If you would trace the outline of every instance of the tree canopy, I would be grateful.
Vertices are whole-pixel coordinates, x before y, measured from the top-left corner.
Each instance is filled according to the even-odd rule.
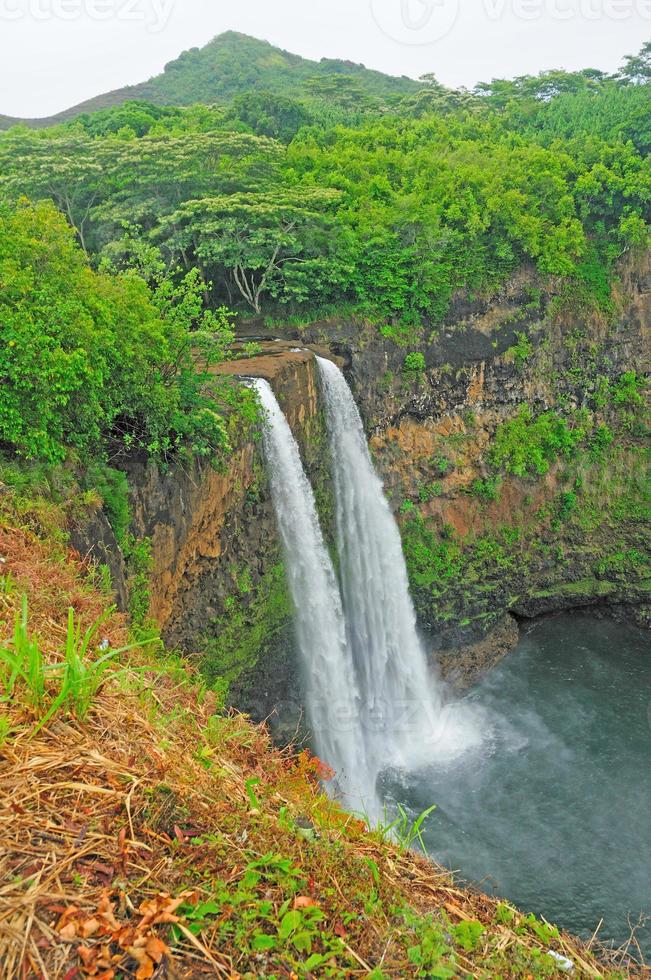
[[[601,303],[607,296],[616,261],[625,251],[647,244],[651,175],[648,152],[651,135],[647,45],[613,77],[593,69],[578,72],[552,71],[479,85],[474,92],[446,90],[431,73],[406,86],[343,62],[310,63],[241,36],[229,36],[168,66],[165,77],[193,78],[197,93],[205,90],[205,75],[219,61],[223,94],[234,98],[221,106],[164,107],[141,99],[36,132],[20,126],[0,136],[0,197],[13,205],[22,197],[53,201],[76,230],[79,243],[94,266],[107,261],[124,270],[138,249],[156,247],[168,270],[197,271],[210,306],[228,304],[250,313],[314,315],[339,308],[413,325],[432,325],[444,319],[455,290],[491,291],[523,264],[536,268],[539,275],[574,282]],[[301,84],[251,88],[291,73]]]
[[[116,276],[92,270],[62,215],[48,201],[34,205],[22,200],[15,209],[0,208],[0,447],[26,458],[60,463],[71,448],[81,454],[107,454],[112,460],[128,449],[142,449],[161,460],[185,451],[217,458],[229,448],[226,428],[218,409],[218,401],[204,394],[207,365],[222,358],[232,335],[225,311],[205,312],[198,274],[192,272],[173,283],[158,270],[154,290],[133,272]]]

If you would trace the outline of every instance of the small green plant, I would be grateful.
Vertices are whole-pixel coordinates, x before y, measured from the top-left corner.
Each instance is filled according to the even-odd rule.
[[[132,648],[128,647],[118,650],[108,650],[97,660],[90,660],[89,656],[91,645],[99,629],[106,619],[108,614],[101,617],[88,629],[82,634],[81,623],[75,623],[74,609],[69,609],[64,663],[61,668],[60,690],[43,722],[61,708],[69,708],[81,722],[85,719],[94,699],[103,685],[112,662],[118,656]]]
[[[244,344],[241,351],[240,358],[251,358],[260,355],[263,349],[260,343],[253,341]]]
[[[506,353],[506,358],[514,363],[517,370],[521,371],[532,355],[534,350],[533,345],[526,333],[522,332],[516,331],[515,335],[517,339],[517,343],[510,348]]]
[[[512,925],[515,921],[517,917],[517,913],[515,909],[506,903],[502,902],[498,904],[496,911],[496,923],[507,925]]]
[[[113,583],[110,568],[105,564],[101,564],[96,567],[94,575],[95,584],[100,592],[105,596],[109,596],[113,594]]]
[[[11,724],[8,718],[4,715],[0,714],[0,750],[8,739],[12,730]]]
[[[151,539],[147,538],[139,540],[129,533],[124,542],[124,553],[129,574],[128,584],[129,592],[129,611],[133,621],[138,626],[144,626],[149,612],[150,592],[150,579],[152,566]]]
[[[118,544],[122,547],[125,542],[130,522],[129,493],[127,478],[125,474],[101,462],[92,462],[87,465],[83,480],[83,487],[88,491],[96,491],[99,495],[101,502]]]
[[[473,952],[477,947],[480,939],[485,931],[485,927],[478,921],[468,920],[451,927],[450,932],[455,941],[467,952]]]
[[[250,568],[247,567],[242,570],[237,577],[237,587],[240,595],[249,595],[253,590],[253,583]]]
[[[618,380],[611,385],[610,390],[611,398],[613,405],[619,408],[632,408],[641,405],[643,400],[641,392],[644,386],[644,379],[638,375],[635,371],[630,371],[622,374]]]
[[[614,434],[610,428],[605,424],[601,424],[596,427],[589,440],[589,452],[593,460],[598,461],[604,461],[608,451],[614,440]]]
[[[453,468],[453,462],[447,457],[442,454],[438,454],[430,460],[430,465],[440,477],[446,477]]]
[[[452,937],[445,924],[432,916],[418,917],[412,913],[404,911],[405,925],[413,931],[413,940],[407,951],[408,958],[415,976],[425,978],[437,978],[437,980],[446,980],[457,975],[454,959],[454,953],[451,943]]]
[[[476,479],[471,486],[471,493],[485,501],[492,502],[499,499],[501,484],[501,478],[497,476],[481,479]]]
[[[0,593],[9,596],[14,592],[15,584],[11,571],[10,571],[0,576]]]
[[[426,368],[426,363],[424,355],[419,352],[412,352],[405,357],[403,368],[405,374],[412,375],[419,375],[425,372]]]
[[[437,807],[433,805],[421,813],[416,819],[412,820],[404,805],[397,803],[397,815],[392,822],[386,825],[380,825],[380,831],[383,837],[395,839],[401,849],[410,850],[417,841],[424,854],[428,854],[421,832],[422,825]]]
[[[260,780],[257,776],[246,781],[245,787],[250,806],[252,810],[260,810],[260,803],[254,789],[260,784]]]
[[[45,700],[46,690],[47,667],[44,655],[38,643],[28,635],[28,606],[27,597],[23,596],[21,611],[16,615],[13,636],[13,641],[11,645],[0,646],[0,676],[5,702],[13,699],[19,686],[22,687],[25,700],[30,707],[37,711],[41,710]]]
[[[608,378],[603,375],[598,375],[595,380],[594,385],[594,390],[592,396],[592,400],[593,404],[596,409],[602,409],[608,404],[608,400],[610,396],[610,383]]]
[[[558,509],[558,517],[560,521],[566,521],[572,513],[577,509],[578,499],[576,492],[570,491],[560,494]]]
[[[21,698],[41,718],[35,732],[40,730],[58,711],[69,710],[82,722],[106,679],[115,659],[125,653],[154,641],[141,641],[115,650],[107,649],[99,659],[93,660],[90,656],[98,631],[110,613],[106,613],[83,633],[80,623],[75,623],[75,611],[70,607],[63,662],[49,664],[37,640],[29,636],[28,623],[28,600],[24,595],[20,612],[16,616],[12,644],[0,647],[0,683],[4,692],[2,700],[8,702]],[[126,667],[118,670],[111,670],[111,676],[115,677],[126,672]]]
[[[419,499],[423,504],[443,495],[443,488],[440,482],[435,482],[427,484],[421,483],[418,486]]]
[[[545,921],[541,921],[532,914],[523,917],[523,925],[529,929],[545,944],[551,943],[555,940],[559,939],[559,931],[557,927],[550,924]]]

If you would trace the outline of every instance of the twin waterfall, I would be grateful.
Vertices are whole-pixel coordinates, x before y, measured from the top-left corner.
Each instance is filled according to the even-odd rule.
[[[360,775],[366,780],[368,771],[359,708],[360,699],[353,666],[348,649],[343,609],[335,572],[321,532],[312,488],[304,471],[296,441],[267,381],[259,379],[254,382],[267,417],[264,432],[264,446],[277,522],[284,549],[288,583],[295,610],[295,628],[303,665],[307,706],[320,757],[337,771],[343,785]],[[359,786],[361,797],[369,793],[370,783]],[[336,705],[337,717],[331,717]]]
[[[364,812],[372,819],[381,816],[375,783],[381,770],[389,766],[408,767],[437,742],[442,716],[441,697],[430,674],[417,632],[399,531],[370,458],[361,418],[349,387],[335,363],[317,357],[326,410],[336,502],[339,579],[336,574],[320,528],[313,492],[303,468],[297,445],[269,384],[262,379],[254,382],[267,417],[264,432],[264,447],[278,526],[285,553],[288,582],[295,609],[296,633],[302,660],[306,705],[318,755],[336,771],[336,786],[347,806]]]

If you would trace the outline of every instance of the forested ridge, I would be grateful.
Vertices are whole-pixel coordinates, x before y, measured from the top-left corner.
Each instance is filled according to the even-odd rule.
[[[311,104],[319,109],[336,113],[338,107],[348,110],[379,109],[396,103],[400,96],[418,89],[418,83],[411,78],[390,76],[347,60],[323,58],[316,62],[273,46],[268,42],[233,31],[228,31],[216,37],[205,46],[188,50],[166,65],[163,72],[147,81],[98,96],[50,118],[30,120],[35,126],[47,125],[135,100],[146,100],[157,105],[226,104],[239,95],[256,90]],[[18,121],[5,116],[0,116],[0,129]]]
[[[211,334],[212,357],[225,357],[230,310],[306,322],[324,314],[345,312],[374,320],[386,335],[406,344],[441,328],[455,293],[489,296],[521,266],[532,267],[570,302],[608,312],[617,263],[626,252],[647,247],[651,172],[648,158],[650,45],[611,78],[596,70],[492,81],[470,92],[447,90],[432,76],[401,86],[372,72],[377,97],[359,101],[357,74],[321,63],[319,99],[300,91],[288,96],[287,65],[303,73],[305,63],[269,49],[263,75],[259,66],[244,71],[253,40],[230,34],[219,56],[228,63],[219,77],[225,97],[238,93],[223,105],[163,106],[132,101],[38,132],[19,125],[0,136],[0,198],[2,202],[3,352],[2,443],[28,455],[60,456],[68,437],[75,446],[123,431],[129,439],[160,452],[186,438],[198,448],[225,443],[203,410],[198,423],[188,350],[181,335],[197,330],[194,341]],[[116,330],[125,304],[129,313],[135,352],[144,374],[121,380],[125,356],[96,358],[92,343]],[[182,57],[171,72],[186,80],[180,101],[213,94],[206,74],[214,45]],[[112,379],[94,413],[88,398],[74,437],[65,435],[65,415],[76,413],[75,392],[91,390],[104,370]],[[49,384],[57,408],[30,431]],[[87,345],[82,334],[94,324],[102,328]],[[134,394],[145,376],[148,404]],[[269,92],[245,87],[274,78]],[[382,86],[393,87],[389,104],[380,99]],[[179,411],[191,412],[193,423],[182,423]]]
[[[217,78],[225,98],[222,105],[171,106],[135,100],[38,131],[19,125],[0,136],[0,312],[4,342],[0,351],[0,445],[7,461],[16,457],[46,466],[71,461],[117,467],[128,453],[142,452],[161,464],[207,456],[217,466],[229,455],[232,434],[255,419],[255,404],[247,390],[210,375],[214,365],[230,357],[237,319],[254,316],[301,325],[327,315],[345,315],[404,348],[405,379],[418,378],[426,366],[423,353],[409,349],[433,341],[446,330],[453,298],[489,300],[522,268],[530,279],[528,306],[539,309],[541,289],[554,296],[554,308],[611,318],[621,262],[648,248],[651,173],[649,161],[651,46],[628,58],[615,77],[593,69],[572,73],[557,71],[481,84],[473,92],[447,90],[432,76],[404,84],[361,68],[320,63],[320,90],[292,86],[311,69],[308,63],[241,35],[228,35],[179,59],[169,71],[183,82],[176,101],[212,98]],[[517,334],[516,364],[525,364],[534,349],[529,336]],[[360,99],[360,78],[373,87],[374,98]]]

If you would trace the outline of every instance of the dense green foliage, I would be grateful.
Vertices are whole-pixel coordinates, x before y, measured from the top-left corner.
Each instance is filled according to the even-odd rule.
[[[92,270],[62,216],[47,202],[32,206],[24,201],[14,210],[0,210],[0,321],[3,341],[0,352],[0,447],[30,459],[59,463],[72,448],[82,455],[109,452],[113,459],[126,449],[142,449],[161,459],[185,450],[211,456],[227,449],[227,430],[214,402],[203,393],[206,365],[222,356],[232,334],[224,311],[204,313],[202,292],[197,273],[189,273],[176,284],[161,276],[152,290],[136,273],[113,276]]]
[[[523,406],[515,418],[501,425],[498,429],[489,456],[491,464],[519,477],[534,474],[543,475],[548,472],[551,462],[563,454],[569,455],[585,433],[579,426],[570,427],[567,420],[552,411],[544,412],[535,419],[529,406]]]
[[[305,181],[334,186],[342,190],[341,221],[350,229],[352,242],[359,243],[350,284],[354,299],[369,312],[381,311],[414,321],[443,318],[455,289],[491,289],[523,263],[534,262],[542,274],[582,279],[591,272],[587,262],[608,270],[614,260],[631,246],[646,242],[647,231],[644,220],[651,192],[649,164],[629,145],[612,146],[596,141],[589,147],[543,147],[531,138],[502,133],[499,120],[428,117],[417,122],[375,121],[358,129],[298,137],[288,149],[293,172]]]
[[[95,263],[102,258],[123,269],[133,263],[134,254],[155,245],[167,266],[199,271],[214,307],[223,304],[258,314],[310,316],[343,309],[417,328],[436,326],[445,316],[455,291],[491,293],[522,264],[534,265],[542,277],[562,280],[581,301],[608,308],[615,263],[624,252],[647,245],[651,181],[648,152],[651,115],[644,51],[632,69],[628,61],[618,78],[595,72],[551,72],[478,86],[474,93],[448,91],[430,76],[417,83],[326,61],[316,65],[243,36],[228,34],[200,50],[188,52],[135,94],[154,100],[129,102],[41,132],[19,127],[0,137],[0,196],[14,203],[24,194],[34,200],[52,199],[76,228],[80,244]],[[177,104],[202,99],[223,105],[182,108]]]

